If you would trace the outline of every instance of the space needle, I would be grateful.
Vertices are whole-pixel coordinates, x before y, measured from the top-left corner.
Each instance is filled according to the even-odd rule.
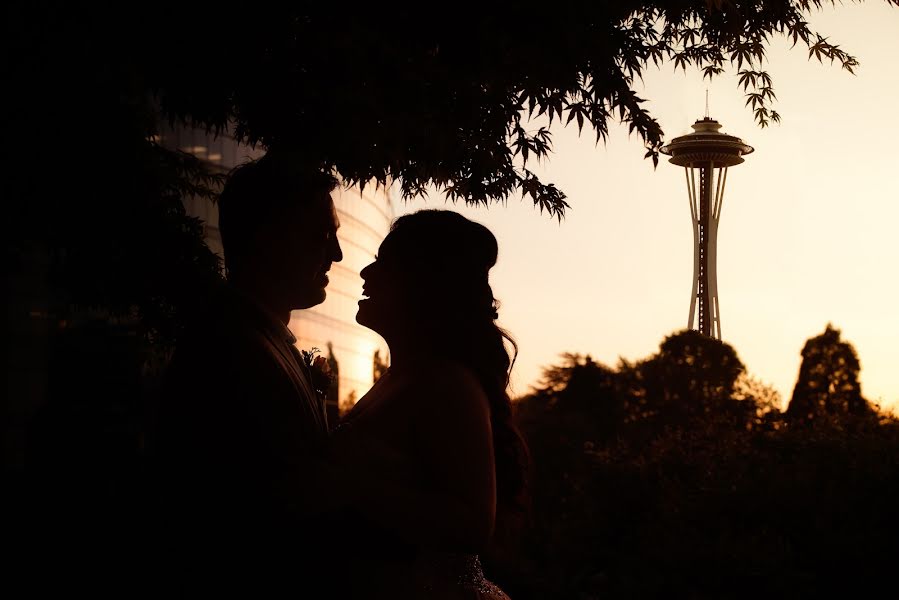
[[[673,139],[659,150],[670,157],[669,162],[678,166],[684,167],[688,193],[694,240],[693,275],[688,328],[697,330],[704,335],[721,340],[721,323],[716,268],[718,227],[720,219],[728,168],[744,162],[744,155],[752,153],[754,149],[739,138],[720,132],[721,124],[707,115],[692,125],[693,132]]]

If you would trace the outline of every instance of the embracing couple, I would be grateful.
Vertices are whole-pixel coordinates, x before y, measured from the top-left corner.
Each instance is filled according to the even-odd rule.
[[[338,182],[330,174],[298,166],[273,152],[234,170],[220,197],[220,223],[228,281],[209,294],[179,342],[167,378],[156,443],[163,517],[158,531],[169,596],[222,595],[345,598],[508,598],[483,575],[478,556],[523,510],[527,449],[513,422],[507,388],[511,363],[506,334],[499,328],[488,273],[497,260],[497,241],[488,229],[451,211],[427,210],[397,218],[373,262],[362,270],[364,300],[360,301],[356,321],[383,336],[390,349],[391,367],[339,422],[328,424],[324,404],[313,389],[309,371],[288,327],[291,310],[308,308],[324,302],[330,266],[343,258],[336,234],[339,225],[331,195]]]

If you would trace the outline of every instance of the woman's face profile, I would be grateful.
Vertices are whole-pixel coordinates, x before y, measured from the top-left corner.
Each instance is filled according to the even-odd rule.
[[[363,280],[363,298],[358,302],[359,307],[356,317],[357,322],[387,337],[411,306],[409,274],[404,271],[402,264],[402,252],[394,233],[390,233],[381,245],[374,261],[364,268],[360,274]]]
[[[358,303],[357,322],[373,330],[389,340],[401,335],[406,337],[420,333],[422,327],[433,329],[434,324],[443,321],[446,316],[444,312],[453,310],[451,304],[457,296],[459,281],[458,249],[446,241],[445,229],[438,224],[409,222],[391,231],[383,241],[373,262],[364,268],[360,274],[363,280],[363,299]]]

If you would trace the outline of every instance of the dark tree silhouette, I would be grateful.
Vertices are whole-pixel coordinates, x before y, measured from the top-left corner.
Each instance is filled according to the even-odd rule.
[[[771,391],[757,382],[753,385],[733,347],[695,331],[686,330],[666,336],[657,354],[633,364],[622,360],[615,370],[594,361],[588,356],[563,353],[561,364],[545,367],[540,383],[518,405],[523,419],[538,421],[554,412],[577,415],[572,426],[581,428],[584,440],[607,440],[616,435],[633,436],[639,430],[650,436],[667,427],[726,425],[741,428],[758,424],[762,415],[773,411]]]
[[[561,363],[548,368],[540,386],[516,405],[532,454],[534,522],[514,564],[505,568],[510,577],[502,582],[518,598],[584,597],[797,598],[829,597],[837,591],[851,597],[875,596],[879,588],[895,589],[892,564],[899,546],[894,506],[899,499],[899,421],[887,415],[857,420],[857,427],[783,427],[778,396],[767,386],[747,376],[734,348],[688,331],[667,336],[656,355],[609,369],[579,355],[563,355]],[[606,436],[601,407],[610,397],[635,409]],[[842,342],[834,335],[816,337],[812,346],[838,348]],[[615,392],[609,394],[609,376]]]
[[[755,406],[750,403],[739,403],[734,400],[737,380],[746,370],[732,346],[694,331],[687,330],[665,337],[657,354],[638,365],[643,393],[635,396],[646,401],[639,404],[632,402],[632,413],[643,418],[659,419],[662,423],[684,423],[688,421],[726,413],[744,420],[755,416]]]
[[[591,128],[598,141],[606,137],[610,121],[622,120],[645,141],[647,156],[656,161],[664,134],[633,88],[646,68],[668,62],[679,68],[698,68],[711,79],[730,65],[737,69],[750,107],[762,127],[777,119],[771,78],[761,66],[770,37],[781,35],[808,48],[809,57],[835,62],[851,72],[858,60],[808,27],[808,13],[828,3],[824,0],[767,0],[748,4],[731,0],[629,1],[583,5],[574,10],[544,11],[537,20],[525,10],[488,13],[446,10],[438,18],[419,12],[373,10],[311,10],[287,2],[278,7],[244,6],[238,15],[207,3],[156,7],[139,18],[103,7],[47,7],[16,1],[7,12],[12,61],[13,104],[25,141],[40,132],[52,134],[41,141],[66,139],[57,129],[76,120],[86,126],[79,142],[96,135],[105,160],[122,151],[152,153],[152,135],[159,132],[154,110],[160,108],[166,117],[219,132],[229,127],[243,141],[297,146],[351,182],[399,180],[405,195],[421,194],[429,183],[444,189],[452,199],[489,203],[519,192],[556,216],[566,207],[562,191],[540,181],[527,168],[528,161],[548,155],[552,137],[546,129],[527,131],[526,120],[532,113]],[[132,154],[131,161],[152,159]]]
[[[591,356],[571,353],[562,353],[560,364],[544,367],[540,381],[532,388],[534,395],[547,398],[551,404],[562,401],[593,410],[599,406],[614,402],[611,398],[615,391],[615,374],[614,370],[594,360]],[[607,405],[602,410],[610,410]]]
[[[794,422],[831,421],[874,414],[872,408],[862,396],[859,379],[860,363],[854,348],[849,342],[841,340],[841,331],[828,324],[823,333],[808,340],[803,347],[799,375],[787,411],[787,417]]]
[[[537,179],[526,165],[551,151],[551,134],[545,129],[527,131],[526,116],[540,114],[592,129],[598,142],[606,137],[610,121],[621,120],[646,143],[646,155],[656,161],[664,134],[633,88],[646,68],[666,61],[683,68],[696,67],[711,79],[730,65],[737,69],[750,106],[760,126],[780,119],[770,106],[775,97],[771,79],[761,66],[769,38],[778,34],[806,46],[812,58],[834,61],[851,72],[857,59],[808,28],[808,13],[824,3],[820,0],[769,0],[747,4],[730,0],[640,1],[584,4],[573,10],[543,11],[538,21],[527,11],[473,14],[467,11],[442,10],[438,16],[380,10],[313,12],[286,3],[280,9],[248,9],[240,15],[241,44],[221,44],[218,58],[199,72],[182,55],[202,31],[231,31],[234,26],[231,12],[179,8],[178,17],[167,22],[168,46],[139,54],[138,64],[166,114],[218,130],[233,124],[238,137],[254,143],[299,145],[352,182],[398,180],[405,195],[420,194],[428,183],[439,186],[453,199],[482,203],[504,200],[517,191],[554,215],[561,215],[566,205],[562,191]]]

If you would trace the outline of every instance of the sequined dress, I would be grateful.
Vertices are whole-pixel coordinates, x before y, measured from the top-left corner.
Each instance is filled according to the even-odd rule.
[[[478,555],[471,555],[439,553],[421,556],[416,562],[414,569],[418,578],[420,598],[435,598],[485,600],[509,600],[508,596],[496,585],[485,577]]]
[[[342,555],[346,563],[346,570],[334,597],[371,600],[383,599],[486,600],[510,600],[508,595],[485,576],[478,555],[433,551],[417,548],[400,539],[392,532],[368,520],[356,511],[344,512],[333,529],[334,540],[338,543],[334,550]]]
[[[419,554],[411,562],[374,560],[368,563],[363,573],[354,573],[358,595],[368,599],[381,598],[404,599],[465,600],[511,600],[496,584],[486,578],[477,555],[429,552]]]

